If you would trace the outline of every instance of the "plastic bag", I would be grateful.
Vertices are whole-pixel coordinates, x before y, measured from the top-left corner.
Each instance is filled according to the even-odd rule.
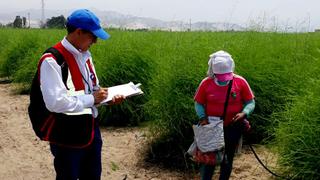
[[[208,152],[217,151],[223,149],[225,144],[224,139],[223,125],[223,121],[219,118],[215,118],[215,119],[209,117],[209,121],[210,123],[206,125],[193,125],[194,136],[195,140],[197,146],[201,152]]]

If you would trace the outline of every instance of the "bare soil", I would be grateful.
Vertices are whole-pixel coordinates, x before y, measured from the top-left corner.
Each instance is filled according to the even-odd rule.
[[[0,180],[51,180],[55,179],[55,172],[53,166],[53,159],[47,142],[41,141],[35,136],[30,123],[27,112],[27,108],[29,101],[29,96],[25,95],[16,95],[12,94],[14,88],[12,84],[2,84],[0,86],[0,175]],[[183,179],[199,179],[199,172],[191,173],[181,172],[165,169],[153,164],[150,164],[143,161],[144,153],[143,153],[146,146],[146,138],[144,130],[140,128],[123,128],[101,127],[102,134],[104,142],[102,152],[102,159],[103,165],[102,180],[114,180],[131,179],[152,180]],[[272,179],[272,177],[257,161],[250,150],[246,147],[244,147],[241,154],[235,158],[234,166],[231,180],[261,180]],[[263,147],[259,147],[257,151],[260,155],[262,160],[269,162],[269,165],[274,165],[274,156]],[[218,179],[218,171],[213,179]]]

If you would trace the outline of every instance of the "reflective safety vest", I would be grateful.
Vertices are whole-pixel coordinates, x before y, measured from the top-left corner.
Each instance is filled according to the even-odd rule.
[[[92,108],[85,108],[82,112],[72,113],[59,113],[51,112],[46,108],[40,87],[40,70],[41,64],[46,57],[53,57],[61,68],[62,75],[62,79],[68,91],[69,96],[80,92],[84,93],[85,87],[80,70],[76,61],[72,54],[59,42],[59,43],[45,51],[39,62],[37,71],[33,79],[30,94],[30,103],[28,110],[33,129],[38,137],[42,140],[47,141],[51,143],[68,147],[83,148],[91,144],[94,138],[94,132],[95,120],[92,114]],[[95,76],[89,61],[88,65],[91,73]],[[95,85],[96,78],[92,78]]]

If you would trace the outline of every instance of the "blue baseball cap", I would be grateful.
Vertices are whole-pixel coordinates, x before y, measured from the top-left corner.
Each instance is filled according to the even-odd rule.
[[[67,19],[67,25],[74,26],[72,27],[78,28],[92,32],[93,34],[101,39],[105,40],[109,38],[110,36],[107,32],[103,30],[103,29],[100,25],[100,21],[96,15],[90,11],[86,9],[81,9],[74,11]]]

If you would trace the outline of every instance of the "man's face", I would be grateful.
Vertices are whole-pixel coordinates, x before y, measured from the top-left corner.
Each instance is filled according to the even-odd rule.
[[[91,45],[97,42],[97,38],[92,32],[85,30],[81,30],[81,28],[79,34],[78,38],[79,42],[78,46],[79,50],[84,52],[85,51],[90,50],[88,49],[92,46]]]

